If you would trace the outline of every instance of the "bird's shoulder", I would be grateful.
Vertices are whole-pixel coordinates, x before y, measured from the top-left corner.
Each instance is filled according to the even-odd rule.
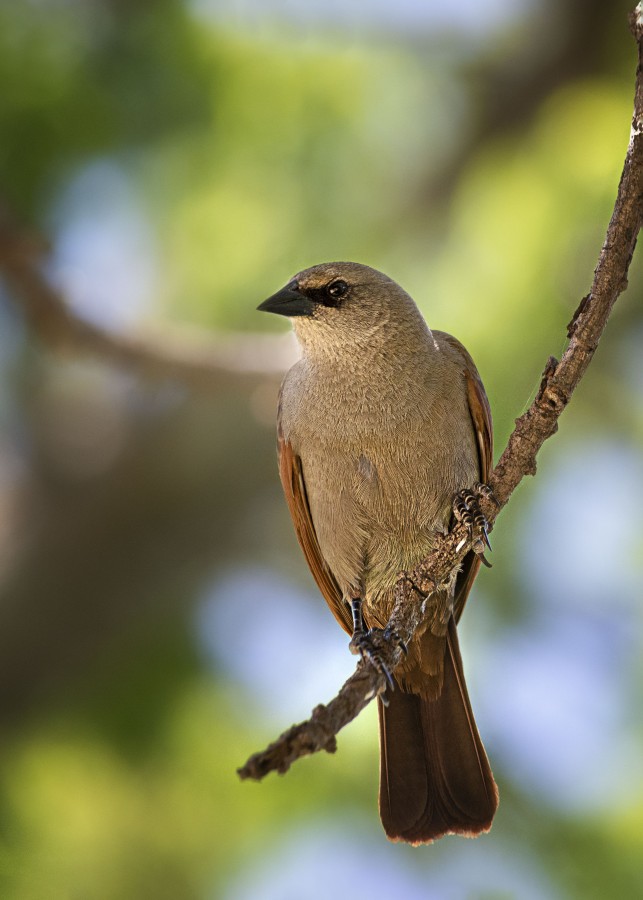
[[[469,369],[479,377],[475,364],[472,357],[465,347],[459,340],[449,333],[437,330],[432,331],[433,338],[439,349],[448,358],[464,369]]]

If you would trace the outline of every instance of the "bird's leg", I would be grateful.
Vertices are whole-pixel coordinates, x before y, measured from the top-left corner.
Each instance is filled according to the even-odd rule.
[[[353,628],[353,639],[356,635],[365,633],[364,622],[362,612],[362,601],[361,597],[353,597],[351,600],[351,608]]]
[[[479,503],[479,498],[484,497],[497,503],[489,486],[480,482],[476,482],[471,489],[465,489],[458,492],[454,498],[453,507],[454,514],[457,520],[462,522],[469,530],[473,539],[473,550],[476,554],[487,567],[492,567],[484,555],[485,546],[491,551],[491,546],[488,535],[488,523]]]
[[[372,664],[377,671],[384,675],[390,688],[394,690],[394,683],[391,672],[383,658],[383,653],[394,636],[385,630],[377,628],[366,630],[362,613],[362,598],[354,595],[350,600],[353,625],[353,632],[349,647],[352,653],[357,654]]]
[[[367,634],[362,613],[362,601],[361,597],[352,597],[350,601],[353,627],[353,637]],[[371,629],[371,631],[382,631],[383,638],[387,643],[391,642],[397,644],[401,649],[405,656],[409,653],[406,645],[397,632],[389,623],[384,630],[378,629]]]

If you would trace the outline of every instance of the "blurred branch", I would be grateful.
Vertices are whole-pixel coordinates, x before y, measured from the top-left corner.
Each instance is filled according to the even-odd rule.
[[[292,335],[239,335],[216,339],[202,332],[185,328],[159,331],[148,329],[142,334],[124,334],[110,331],[76,315],[46,277],[42,269],[43,241],[22,231],[0,205],[0,269],[15,301],[21,308],[31,332],[46,345],[55,349],[99,357],[107,362],[126,367],[148,377],[178,380],[204,390],[217,390],[230,381],[239,384],[244,380],[254,383],[267,376],[280,374],[291,365],[296,355]]]
[[[498,505],[486,500],[483,505],[490,527],[523,477],[536,473],[536,456],[544,441],[556,432],[558,419],[591,361],[614,304],[627,285],[627,274],[643,219],[643,1],[630,16],[630,26],[638,45],[638,61],[631,135],[614,209],[596,268],[590,293],[582,300],[568,327],[568,345],[560,361],[550,356],[544,371],[539,391],[529,410],[518,419],[507,446],[488,481]],[[265,750],[253,755],[238,772],[241,778],[260,779],[273,770],[284,773],[297,758],[320,750],[335,751],[337,732],[387,687],[385,677],[370,665],[360,661],[355,671],[328,706],[317,706],[310,720],[292,727]],[[390,626],[407,645],[424,616],[421,599],[447,582],[449,575],[472,548],[472,534],[459,522],[448,535],[438,537],[434,551],[411,573],[402,573],[396,587],[396,600]],[[393,672],[401,660],[402,648],[390,641],[382,646],[381,657]]]

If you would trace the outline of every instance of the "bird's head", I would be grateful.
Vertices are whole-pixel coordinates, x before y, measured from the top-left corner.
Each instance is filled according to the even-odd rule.
[[[426,326],[410,296],[391,279],[382,273],[365,265],[349,262],[333,262],[318,265],[300,272],[284,287],[261,304],[257,309],[291,317],[298,338],[305,348],[310,349],[324,345],[363,346],[382,341],[389,336],[390,329],[404,331],[411,325],[426,330]]]

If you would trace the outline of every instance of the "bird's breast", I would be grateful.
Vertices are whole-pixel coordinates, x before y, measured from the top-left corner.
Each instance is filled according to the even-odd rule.
[[[282,432],[301,460],[311,514],[323,556],[343,589],[356,588],[365,578],[376,590],[394,585],[397,573],[415,564],[431,547],[437,531],[445,530],[450,517],[454,492],[478,479],[478,461],[464,390],[446,399],[430,385],[403,383],[354,383],[343,374],[339,379],[306,377],[306,371],[288,376],[282,391],[280,419]]]

